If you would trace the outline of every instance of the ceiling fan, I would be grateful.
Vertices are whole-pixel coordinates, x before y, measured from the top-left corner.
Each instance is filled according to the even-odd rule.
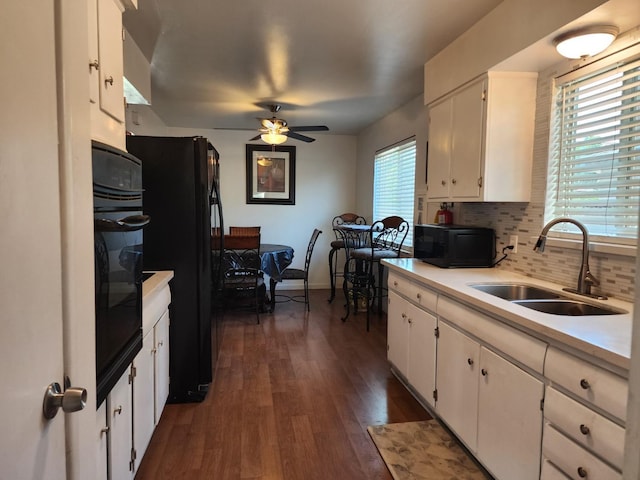
[[[321,125],[313,126],[289,126],[286,120],[278,118],[274,115],[281,109],[281,105],[275,104],[267,105],[273,116],[270,118],[259,118],[261,125],[259,129],[259,134],[249,140],[252,141],[260,139],[266,143],[273,145],[284,143],[289,138],[310,143],[316,140],[315,139],[297,132],[329,131],[329,127]]]

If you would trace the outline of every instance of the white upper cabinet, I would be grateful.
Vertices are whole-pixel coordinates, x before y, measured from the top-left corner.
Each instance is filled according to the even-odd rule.
[[[122,13],[124,9],[119,0],[88,0],[89,6],[89,57],[91,120],[91,126],[92,138],[115,147],[125,150],[125,112],[123,82],[123,44]]]
[[[511,201],[524,202],[530,199],[537,73],[490,72],[478,79],[461,87],[442,99],[429,105],[428,189],[428,200],[465,201]]]

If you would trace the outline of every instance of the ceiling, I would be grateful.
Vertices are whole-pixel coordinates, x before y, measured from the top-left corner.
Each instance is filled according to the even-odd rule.
[[[275,102],[283,106],[277,117],[286,119],[290,125],[327,125],[333,134],[355,134],[423,92],[423,64],[499,4],[501,0],[335,0],[310,1],[290,0],[185,0],[139,0],[139,10],[126,10],[123,19],[125,27],[151,64],[152,86],[152,108],[168,126],[200,128],[255,129],[259,126],[256,117],[271,117],[264,105]]]

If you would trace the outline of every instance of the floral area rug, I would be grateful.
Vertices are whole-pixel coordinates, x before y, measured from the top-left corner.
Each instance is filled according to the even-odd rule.
[[[484,473],[449,433],[435,420],[411,422],[371,426],[367,429],[389,470],[395,480],[486,480],[492,478]]]

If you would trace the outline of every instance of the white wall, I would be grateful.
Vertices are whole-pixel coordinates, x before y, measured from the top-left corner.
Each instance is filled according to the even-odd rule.
[[[138,105],[127,108],[127,129],[133,133],[141,135],[172,136],[185,136],[200,135],[208,138],[220,154],[221,176],[221,194],[225,225],[249,226],[261,225],[262,243],[277,243],[290,245],[294,248],[295,256],[292,266],[303,268],[307,246],[314,227],[323,231],[314,249],[310,274],[310,288],[329,288],[328,257],[331,241],[335,239],[331,226],[332,218],[340,213],[356,210],[356,193],[354,188],[356,175],[356,136],[315,134],[316,141],[309,144],[289,140],[286,145],[296,146],[296,205],[258,205],[246,203],[245,146],[255,132],[166,127],[150,108]],[[287,288],[302,286],[293,282],[287,282]],[[138,125],[132,124],[135,116]]]
[[[426,188],[426,146],[428,130],[427,119],[427,110],[423,103],[423,96],[420,95],[382,119],[376,122],[361,132],[358,136],[357,152],[356,203],[356,213],[365,216],[369,222],[373,221],[372,216],[373,190],[373,174],[374,158],[376,151],[412,136],[416,136],[416,182],[415,189],[416,195],[424,192]]]

